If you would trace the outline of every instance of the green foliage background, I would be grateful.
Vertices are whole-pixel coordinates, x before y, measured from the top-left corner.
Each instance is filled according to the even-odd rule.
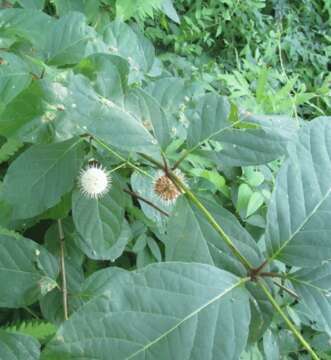
[[[331,359],[331,227],[331,145],[330,100],[331,6],[329,1],[263,0],[1,0],[0,5],[0,282],[0,360],[111,359],[246,360],[250,359],[283,360]],[[101,164],[112,173],[112,189],[101,199],[87,199],[78,188],[79,170],[91,164]],[[166,205],[153,191],[155,177],[161,167],[184,194],[174,203]],[[66,273],[69,320],[65,319],[63,265]],[[187,179],[182,184],[173,170],[178,166]]]

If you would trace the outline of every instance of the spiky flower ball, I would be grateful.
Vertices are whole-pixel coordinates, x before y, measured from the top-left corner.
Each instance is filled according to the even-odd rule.
[[[98,199],[104,196],[110,189],[112,180],[110,175],[108,171],[100,165],[90,165],[81,170],[79,178],[79,184],[80,190],[84,196],[93,199]]]
[[[181,192],[171,179],[162,171],[160,169],[155,175],[153,183],[153,189],[155,194],[167,205],[169,205],[175,202],[181,193]],[[174,173],[180,180],[186,184],[184,175],[179,169],[175,169]]]

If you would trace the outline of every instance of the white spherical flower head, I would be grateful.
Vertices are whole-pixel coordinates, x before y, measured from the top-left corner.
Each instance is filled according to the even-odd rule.
[[[80,171],[79,183],[80,189],[84,196],[94,199],[98,199],[105,195],[109,190],[111,186],[111,177],[108,171],[107,171],[101,166],[91,165],[84,169]]]

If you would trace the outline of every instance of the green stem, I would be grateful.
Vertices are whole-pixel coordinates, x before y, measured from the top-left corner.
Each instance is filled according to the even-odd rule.
[[[223,229],[217,222],[213,216],[194,194],[177,176],[172,173],[168,174],[175,183],[197,207],[204,215],[208,221],[216,231],[222,238],[231,250],[232,252],[249,271],[252,267],[248,259],[247,259],[242,255],[233,242]]]
[[[199,148],[202,144],[212,139],[216,136],[226,131],[227,130],[231,129],[242,121],[242,119],[236,121],[229,126],[221,129],[215,133],[211,135],[202,141],[201,141],[196,145],[193,147],[189,149],[186,149],[182,155],[175,163],[172,168],[172,170],[174,170],[179,166],[181,162],[185,160],[187,156],[188,156],[193,152]]]
[[[127,166],[127,162],[125,160],[125,162],[119,165],[114,168],[113,168],[109,171],[109,175],[110,174],[117,171],[118,170],[126,166]]]
[[[200,201],[191,191],[173,172],[168,169],[168,175],[174,183],[198,208],[205,216],[208,221],[216,231],[222,238],[226,243],[233,253],[248,270],[252,270],[252,266],[250,263],[240,252],[230,238],[223,229],[217,222],[212,215]],[[146,155],[141,155],[146,159],[158,167],[164,169],[163,164]]]
[[[128,160],[111,148],[106,144],[102,141],[96,137],[93,137],[93,140],[109,152],[116,157],[124,162],[129,166],[142,174],[148,177],[152,178],[154,177],[150,174],[141,169],[137,166]]]
[[[310,354],[314,360],[321,360],[318,356],[294,325],[281,308],[270,292],[267,288],[262,282],[258,282],[259,285],[262,289],[275,309],[280,315],[283,319],[289,328],[297,338],[303,346]]]

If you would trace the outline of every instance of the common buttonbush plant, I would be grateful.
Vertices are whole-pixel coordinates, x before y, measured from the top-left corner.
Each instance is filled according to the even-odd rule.
[[[139,360],[331,359],[331,118],[320,117],[308,122],[280,115],[255,115],[232,103],[228,98],[202,88],[194,81],[172,76],[157,56],[152,43],[132,24],[104,19],[98,23],[85,15],[77,0],[77,11],[66,11],[62,1],[49,2],[43,13],[44,1],[21,1],[0,11],[0,343],[0,360],[78,360]],[[59,16],[49,15],[54,7]]]

